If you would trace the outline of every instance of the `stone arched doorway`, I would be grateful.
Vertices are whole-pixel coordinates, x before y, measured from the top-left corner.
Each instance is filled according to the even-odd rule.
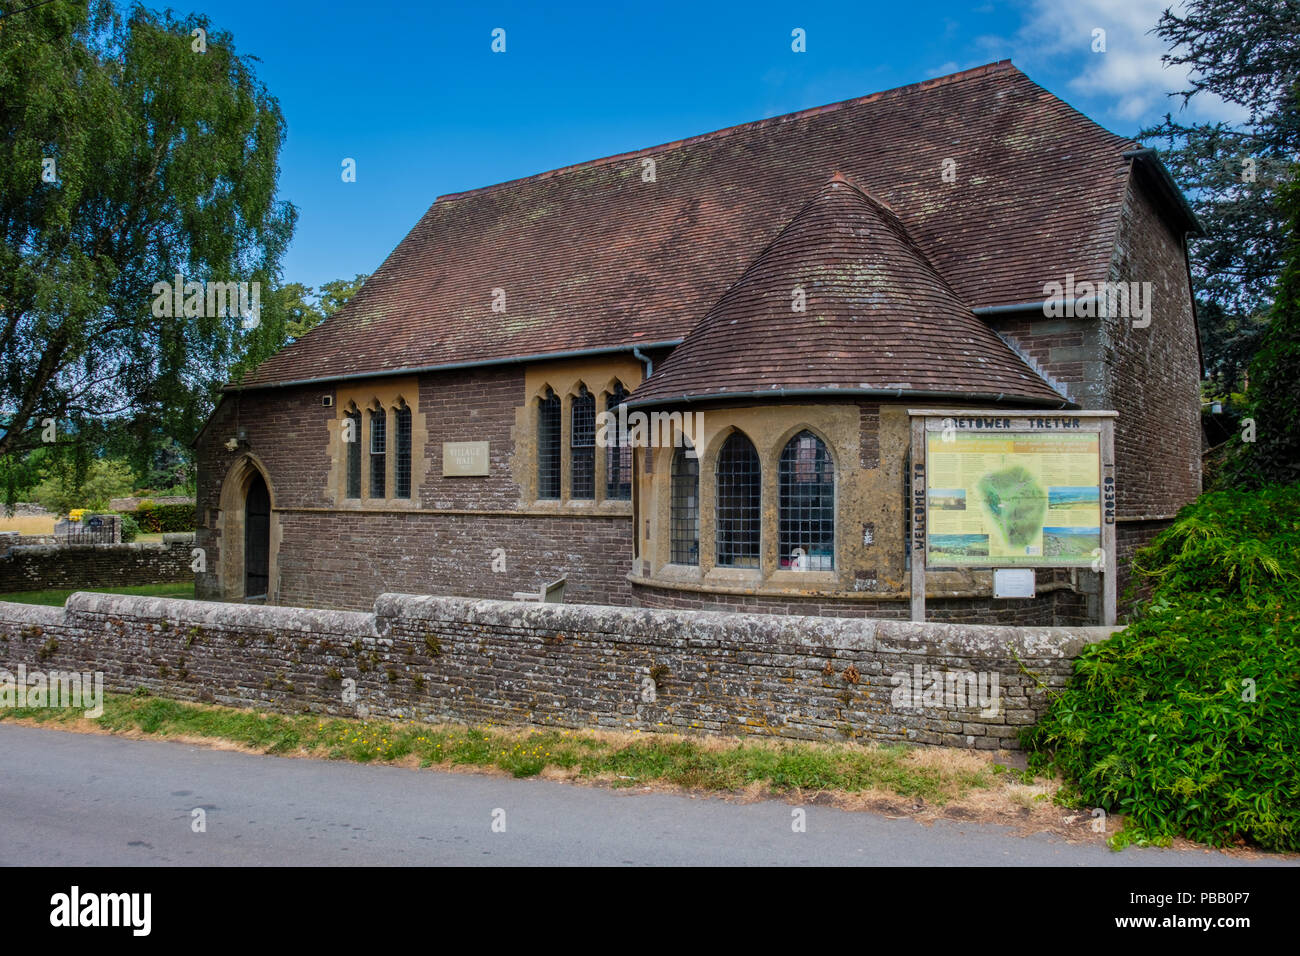
[[[275,492],[262,463],[250,454],[246,454],[232,465],[222,485],[218,523],[220,590],[222,600],[275,603],[278,586],[278,547],[281,534],[279,519],[275,509]]]

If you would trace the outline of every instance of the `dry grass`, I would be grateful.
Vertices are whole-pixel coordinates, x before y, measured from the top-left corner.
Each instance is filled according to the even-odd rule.
[[[56,516],[17,516],[7,517],[0,513],[0,531],[16,531],[25,535],[47,535],[53,533]]]

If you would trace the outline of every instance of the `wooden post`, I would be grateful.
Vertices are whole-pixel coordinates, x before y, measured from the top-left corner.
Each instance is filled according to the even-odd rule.
[[[1101,421],[1101,474],[1102,520],[1101,533],[1102,555],[1101,575],[1103,610],[1103,625],[1112,627],[1117,621],[1117,573],[1118,569],[1116,539],[1116,480],[1113,442],[1114,432],[1114,418],[1106,418]]]
[[[910,516],[909,526],[911,538],[911,620],[915,622],[925,621],[926,557],[926,418],[917,416],[911,419],[911,500],[907,502]]]

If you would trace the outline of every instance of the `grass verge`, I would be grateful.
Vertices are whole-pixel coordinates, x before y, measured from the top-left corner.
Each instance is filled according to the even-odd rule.
[[[18,603],[53,606],[63,606],[70,595],[79,591],[131,595],[167,597],[185,599],[195,599],[195,586],[193,582],[174,582],[134,586],[127,586],[111,588],[79,588],[16,592],[0,594],[0,601]]]
[[[414,766],[469,767],[501,771],[518,778],[536,776],[584,778],[618,788],[655,783],[713,791],[759,790],[776,794],[805,790],[857,793],[878,791],[939,805],[993,785],[1000,777],[1021,775],[991,763],[986,756],[917,748],[685,737],[674,734],[642,734],[544,728],[470,727],[276,714],[133,695],[106,695],[103,715],[92,723],[77,709],[32,708],[0,710],[0,719],[39,725],[174,738],[204,738],[231,743],[263,753]]]

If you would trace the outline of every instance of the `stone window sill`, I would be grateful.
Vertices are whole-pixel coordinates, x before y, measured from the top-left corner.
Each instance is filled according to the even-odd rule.
[[[908,601],[912,597],[908,586],[867,591],[852,590],[835,572],[776,572],[765,579],[758,570],[715,568],[705,576],[695,567],[667,564],[652,573],[629,573],[627,579],[629,583],[699,593],[752,595],[777,598],[785,597],[822,598],[868,602],[879,601]],[[991,573],[949,572],[940,580],[927,580],[927,599],[992,599]],[[1037,598],[1057,590],[1076,591],[1076,587],[1069,581],[1039,583]]]
[[[677,582],[700,583],[703,579],[702,569],[697,565],[688,565],[668,563],[658,568],[653,574],[646,576],[658,580]]]
[[[761,585],[763,581],[763,576],[761,570],[757,568],[745,568],[715,567],[702,577],[702,581],[706,584],[733,585],[740,585],[753,587]]]
[[[825,590],[836,590],[841,588],[843,582],[839,573],[834,571],[815,571],[777,570],[770,575],[765,583],[784,589],[792,589],[817,588]]]

